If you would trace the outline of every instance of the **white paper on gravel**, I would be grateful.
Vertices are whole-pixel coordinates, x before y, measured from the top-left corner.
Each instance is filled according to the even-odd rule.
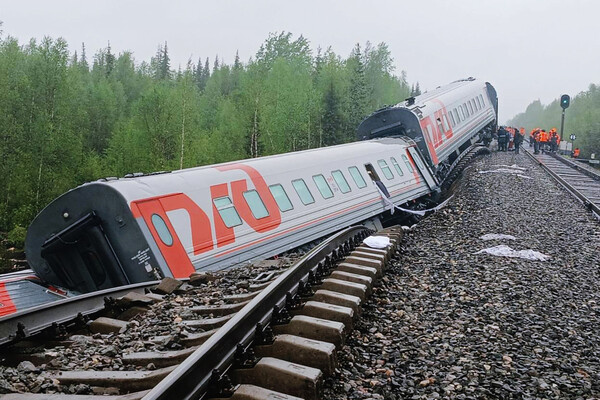
[[[529,249],[525,250],[514,250],[510,247],[505,245],[498,245],[498,246],[487,248],[479,251],[473,254],[478,254],[487,253],[491,255],[497,256],[517,258],[521,258],[531,260],[545,261],[551,258],[551,257],[540,252]]]
[[[486,234],[482,236],[481,235],[480,239],[485,241],[492,240],[503,240],[505,239],[510,240],[514,240],[517,238],[511,235],[501,234]]]
[[[379,249],[384,249],[388,247],[391,243],[389,237],[383,236],[370,236],[365,239],[364,239],[363,243],[367,245],[369,247]]]

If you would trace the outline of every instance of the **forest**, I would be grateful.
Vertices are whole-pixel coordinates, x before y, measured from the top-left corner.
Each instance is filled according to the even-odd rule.
[[[570,106],[566,109],[563,139],[567,141],[571,134],[575,134],[576,138],[573,148],[578,147],[581,151],[581,158],[589,158],[591,154],[595,154],[596,159],[600,158],[600,87],[592,83],[588,89],[571,98]],[[524,112],[517,115],[506,124],[512,126],[525,127],[528,133],[531,129],[538,127],[548,130],[555,126],[560,133],[561,115],[562,109],[558,98],[545,106],[538,100],[530,103]]]
[[[5,232],[12,243],[22,243],[26,228],[36,213],[57,196],[82,183],[109,176],[122,176],[127,173],[171,170],[343,143],[354,139],[355,129],[364,117],[384,105],[397,103],[412,94],[403,71],[395,75],[393,59],[386,43],[357,45],[346,58],[330,49],[312,49],[307,39],[285,32],[270,34],[252,58],[245,62],[232,55],[233,63],[228,65],[218,57],[191,60],[183,67],[175,68],[171,65],[167,43],[161,44],[151,60],[138,62],[131,52],[113,53],[110,44],[89,57],[85,45],[71,53],[65,40],[47,37],[21,44],[15,37],[0,35],[0,232]]]

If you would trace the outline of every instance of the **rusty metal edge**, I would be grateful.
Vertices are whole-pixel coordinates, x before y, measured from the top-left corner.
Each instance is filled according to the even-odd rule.
[[[144,400],[199,399],[205,397],[213,371],[217,370],[221,372],[225,371],[232,365],[237,345],[250,343],[255,334],[257,323],[266,324],[270,319],[275,306],[284,306],[288,292],[293,295],[297,292],[300,281],[306,282],[309,272],[316,270],[319,264],[336,249],[340,246],[351,241],[362,234],[362,239],[372,231],[362,225],[344,229],[320,244],[279,277],[241,310],[237,314],[144,397]]]

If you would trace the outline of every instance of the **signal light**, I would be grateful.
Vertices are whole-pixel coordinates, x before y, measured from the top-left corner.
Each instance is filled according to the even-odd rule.
[[[566,94],[565,94],[561,96],[561,107],[564,109],[568,108],[570,104],[570,96]]]

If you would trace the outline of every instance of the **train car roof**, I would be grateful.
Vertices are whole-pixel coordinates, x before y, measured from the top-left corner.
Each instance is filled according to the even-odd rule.
[[[315,167],[321,165],[329,167],[334,162],[344,163],[348,160],[363,160],[369,156],[381,153],[385,148],[381,146],[398,145],[406,145],[410,146],[415,144],[408,138],[384,138],[367,141],[355,142],[327,147],[241,160],[217,164],[208,165],[168,172],[121,178],[108,178],[84,184],[80,187],[92,184],[101,184],[110,186],[125,195],[128,200],[138,196],[140,189],[150,195],[159,187],[163,188],[179,186],[183,190],[191,186],[201,186],[210,185],[213,175],[217,180],[218,168],[238,164],[243,164],[259,170],[264,177],[295,171],[303,171],[303,167]],[[207,181],[199,185],[197,180],[200,176]],[[131,191],[136,191],[135,197]],[[297,174],[301,178],[302,172]],[[359,167],[359,161],[355,164]],[[329,172],[327,169],[322,172]]]

